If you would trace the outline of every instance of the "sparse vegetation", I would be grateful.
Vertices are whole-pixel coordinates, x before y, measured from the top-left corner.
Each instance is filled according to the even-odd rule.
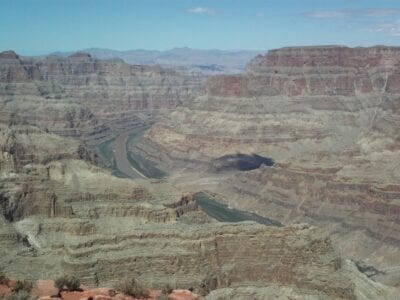
[[[66,284],[66,278],[67,277],[63,276],[58,278],[54,280],[54,285],[59,291],[59,293],[65,288]]]
[[[169,297],[166,295],[160,295],[156,297],[155,300],[169,300]]]
[[[9,283],[9,279],[5,276],[1,274],[0,275],[0,284],[3,285],[7,285],[7,287]]]
[[[6,299],[9,300],[26,300],[31,299],[31,298],[28,292],[24,290],[19,290],[21,291],[14,291],[10,293]]]
[[[199,288],[199,292],[203,295],[207,295],[209,293],[213,290],[217,288],[218,284],[218,278],[216,274],[209,274],[209,275],[205,277]],[[194,290],[192,287],[188,290],[192,292]]]
[[[0,268],[0,284],[3,285],[7,285],[7,287],[9,283],[9,279],[4,275],[3,270],[4,269]],[[0,296],[1,298],[1,293]]]
[[[108,292],[108,293],[110,297],[114,297],[117,293],[114,289],[110,289]]]
[[[61,276],[54,281],[54,285],[59,291],[59,295],[63,290],[74,291],[79,291],[80,289],[80,281],[77,277],[73,276]]]
[[[18,280],[15,285],[12,289],[12,292],[16,293],[23,292],[29,293],[31,290],[33,286],[32,282],[28,281],[29,280],[24,280],[22,281]],[[23,294],[19,295],[22,296],[22,295]]]
[[[163,286],[161,291],[162,293],[162,295],[168,295],[172,293],[173,291],[173,287],[169,284],[167,284]]]
[[[139,298],[144,298],[149,296],[149,291],[143,284],[139,283],[136,279],[132,278],[133,279],[127,279],[124,281],[116,285],[115,289],[127,295],[128,295]]]
[[[71,277],[69,277],[66,284],[68,290],[71,291],[78,291],[80,288],[80,280],[77,278],[73,276]]]
[[[33,286],[32,282],[25,280],[22,281],[18,280],[15,284],[13,288],[12,287],[11,292],[7,297],[3,295],[2,299],[13,300],[24,300],[33,299],[30,295],[30,291],[32,290]],[[8,285],[9,283],[9,279],[5,278],[7,282]]]

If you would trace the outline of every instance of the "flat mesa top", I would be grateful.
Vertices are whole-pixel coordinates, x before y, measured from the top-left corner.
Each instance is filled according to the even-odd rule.
[[[274,49],[269,50],[268,52],[287,51],[311,50],[334,50],[345,49],[358,51],[363,50],[392,50],[397,51],[395,50],[400,50],[400,47],[393,46],[377,45],[369,47],[349,47],[345,45],[318,45],[314,46],[293,46],[285,47]]]

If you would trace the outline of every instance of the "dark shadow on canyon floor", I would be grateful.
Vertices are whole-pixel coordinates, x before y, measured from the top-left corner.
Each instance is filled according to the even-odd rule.
[[[265,157],[255,154],[250,154],[252,155],[246,154],[238,153],[236,154],[232,154],[223,156],[218,158],[213,161],[211,169],[215,172],[234,171],[238,170],[239,171],[248,171],[256,169],[260,167],[261,165],[272,166],[274,165],[274,160],[271,158]]]

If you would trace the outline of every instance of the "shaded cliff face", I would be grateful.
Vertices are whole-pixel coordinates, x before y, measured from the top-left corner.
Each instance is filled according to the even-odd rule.
[[[171,110],[198,92],[202,79],[200,75],[184,74],[154,66],[147,66],[129,65],[118,59],[110,60],[97,60],[84,53],[77,53],[66,58],[52,56],[43,58],[28,58],[20,57],[12,51],[0,53],[0,99],[1,111],[0,118],[2,122],[14,124],[26,124],[35,125],[54,133],[87,139],[99,139],[109,134],[110,130],[120,131],[137,125],[152,121],[158,116]]]
[[[383,47],[367,48],[325,47],[288,48],[271,51],[264,56],[258,56],[249,64],[247,73],[242,75],[211,77],[205,84],[203,94],[152,127],[134,150],[158,162],[171,173],[177,174],[173,179],[178,185],[194,191],[206,188],[218,194],[230,206],[251,211],[287,224],[304,221],[327,228],[332,233],[335,243],[344,255],[360,260],[381,270],[374,278],[395,285],[400,285],[400,274],[393,253],[399,254],[400,173],[396,165],[400,152],[400,139],[397,130],[400,125],[400,108],[399,75],[400,49]],[[254,154],[273,159],[275,163],[273,167],[261,167],[257,170],[216,175],[208,166],[209,162],[235,153]]]

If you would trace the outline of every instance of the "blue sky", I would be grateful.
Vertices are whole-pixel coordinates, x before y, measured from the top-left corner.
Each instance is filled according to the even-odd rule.
[[[264,50],[286,46],[304,45],[341,44],[352,46],[367,46],[379,44],[392,45],[400,45],[400,0],[164,0],[0,0],[0,50],[13,49],[21,54],[32,55],[56,51],[69,51],[93,47],[109,48],[118,50],[139,49],[155,49],[164,50],[176,47],[186,47],[205,49],[249,49]]]

